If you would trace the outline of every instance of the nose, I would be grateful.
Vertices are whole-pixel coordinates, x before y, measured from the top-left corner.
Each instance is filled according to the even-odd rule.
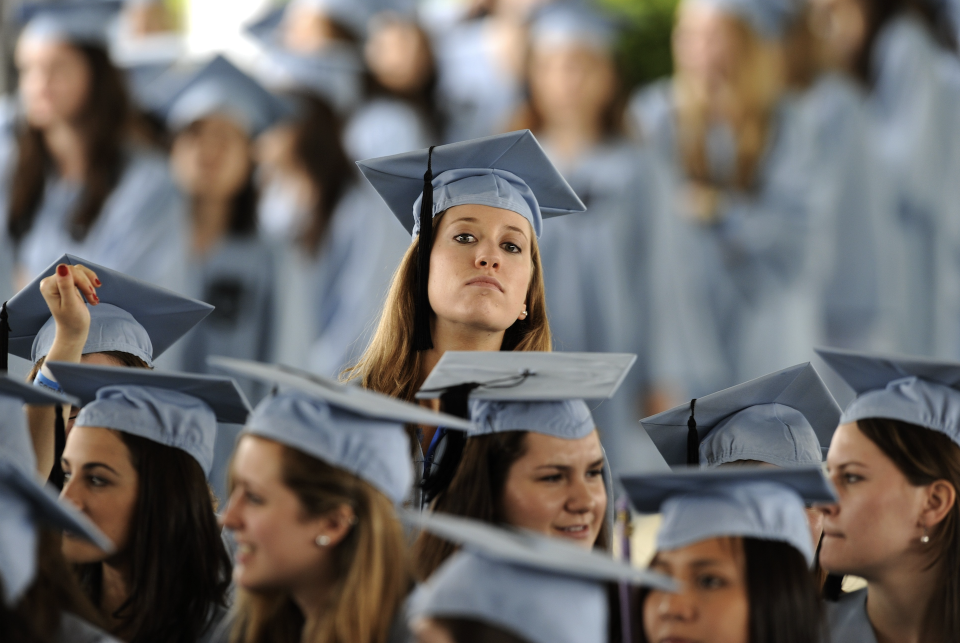
[[[491,268],[497,271],[501,264],[500,247],[490,240],[485,240],[478,244],[476,259],[476,267]]]
[[[596,510],[602,499],[597,496],[601,496],[605,499],[605,489],[601,483],[599,494],[584,478],[579,478],[570,485],[568,499],[566,504],[566,508],[570,513],[579,514],[583,514],[592,512]]]
[[[80,490],[77,486],[77,478],[71,477],[65,482],[60,494],[60,498],[68,501],[80,511],[84,511]]]
[[[824,517],[836,517],[839,512],[839,504],[831,504],[829,505],[822,505],[817,508],[822,512]]]
[[[675,594],[666,592],[653,592],[649,595],[648,600],[657,600],[657,616],[662,620],[689,621],[694,621],[697,615],[697,610],[694,602],[691,598],[685,591],[682,586],[679,592]]]
[[[238,491],[234,491],[229,497],[227,506],[221,516],[220,519],[221,526],[232,531],[239,529],[242,524],[237,499]]]

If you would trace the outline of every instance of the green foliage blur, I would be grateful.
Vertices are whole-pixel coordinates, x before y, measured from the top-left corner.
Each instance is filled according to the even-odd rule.
[[[643,85],[672,73],[672,59],[670,42],[677,0],[597,0],[600,7],[622,20],[625,28],[617,49],[618,61],[624,77],[623,81],[628,89]]]

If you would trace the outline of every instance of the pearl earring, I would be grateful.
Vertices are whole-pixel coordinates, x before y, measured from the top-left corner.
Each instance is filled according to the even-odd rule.
[[[528,314],[526,308],[525,308],[520,315],[520,319],[522,320],[526,318]]]
[[[329,536],[325,535],[320,535],[315,539],[315,543],[320,547],[325,547],[329,545],[331,540]]]
[[[921,544],[928,544],[930,541],[926,526],[924,526],[923,529],[923,535],[920,539]]]

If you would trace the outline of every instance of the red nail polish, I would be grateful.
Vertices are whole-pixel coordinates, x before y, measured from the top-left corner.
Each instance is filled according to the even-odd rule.
[[[66,265],[61,264],[57,267],[57,271],[58,275],[62,276],[66,276],[70,273]]]
[[[96,286],[98,286],[98,287],[102,285],[102,282],[98,279],[93,280],[95,281]]]

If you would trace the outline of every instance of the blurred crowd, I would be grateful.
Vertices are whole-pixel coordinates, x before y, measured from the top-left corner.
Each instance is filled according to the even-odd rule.
[[[636,353],[640,358],[616,400],[596,410],[600,427],[626,426],[644,415],[811,358],[813,346],[904,352],[960,360],[960,71],[952,6],[925,0],[679,0],[672,37],[674,74],[645,87],[626,88],[616,51],[624,17],[589,1],[482,0],[418,5],[414,0],[295,0],[274,7],[244,28],[260,53],[242,69],[226,57],[188,59],[172,5],[161,0],[73,1],[8,6],[8,14],[22,27],[13,50],[18,82],[0,107],[0,300],[6,299],[66,252],[214,304],[216,311],[157,364],[202,373],[210,354],[277,362],[335,377],[364,350],[409,237],[374,191],[360,179],[354,161],[509,131],[529,128],[588,209],[545,224],[540,251],[555,349]]]

